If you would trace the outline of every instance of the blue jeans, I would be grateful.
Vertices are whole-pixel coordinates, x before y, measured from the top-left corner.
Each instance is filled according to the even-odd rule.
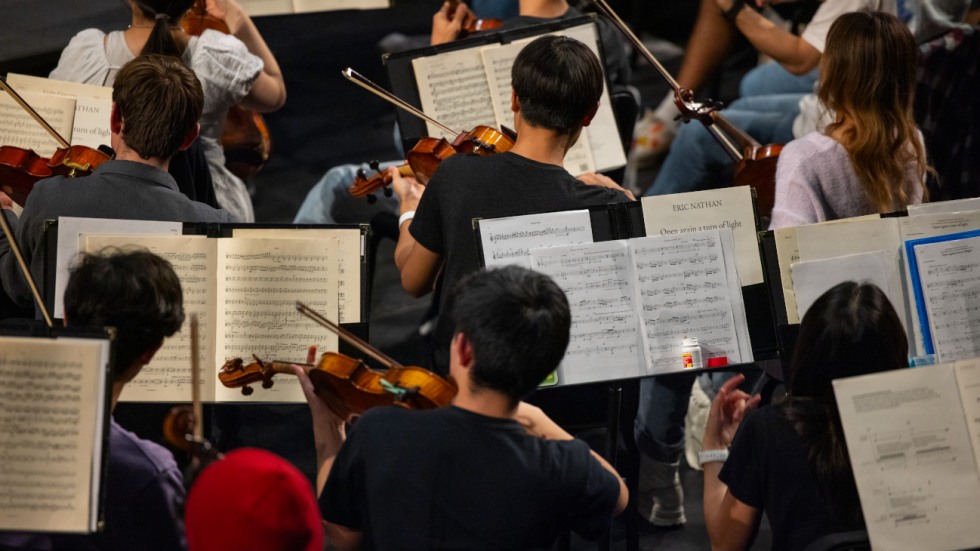
[[[762,96],[788,94],[803,94],[812,93],[819,76],[819,70],[815,69],[804,75],[798,76],[791,74],[776,62],[771,61],[755,67],[745,74],[740,83],[740,98],[746,98],[752,96]]]
[[[364,169],[369,179],[374,173],[366,164],[359,165],[349,164],[332,167],[309,192],[294,218],[294,223],[311,224],[349,224],[369,222],[374,215],[383,212],[390,212],[398,216],[400,201],[396,194],[386,198],[380,190],[374,194],[378,201],[370,205],[365,197],[353,197],[347,190],[356,178],[358,169]],[[388,167],[400,164],[404,161],[390,161],[381,164],[382,171]]]
[[[693,122],[680,128],[668,154],[655,180],[644,194],[650,196],[726,187],[731,183],[734,164],[726,153],[701,124]],[[799,112],[799,103],[803,93],[745,97],[738,99],[721,112],[729,121],[763,144],[776,143],[785,143],[793,139],[792,125]]]

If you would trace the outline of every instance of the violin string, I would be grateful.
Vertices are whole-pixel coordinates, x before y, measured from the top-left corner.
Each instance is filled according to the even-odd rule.
[[[296,301],[296,308],[298,311],[324,327],[336,333],[347,342],[359,350],[385,365],[388,369],[402,367],[400,363],[378,351],[373,347],[349,331],[331,321],[318,312],[310,308],[300,301]]]
[[[458,136],[460,132],[455,131],[416,108],[368,79],[351,68],[348,68],[342,71],[342,75],[348,80],[390,102],[404,110],[420,118],[433,124],[453,136]]]
[[[64,148],[70,147],[69,143],[15,91],[6,83],[4,78],[0,77],[0,88],[2,88],[46,130],[55,140],[59,142],[60,146]]]
[[[609,5],[605,0],[589,0],[597,9],[609,18],[640,54],[648,60],[667,82],[675,92],[675,97],[682,101],[680,94],[681,86],[652,53]],[[725,151],[736,163],[742,160],[742,154],[736,146],[716,127],[702,120],[706,129]]]

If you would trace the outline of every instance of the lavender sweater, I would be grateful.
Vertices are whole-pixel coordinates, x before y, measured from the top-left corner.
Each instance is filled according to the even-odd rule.
[[[770,229],[794,226],[877,213],[878,209],[867,197],[843,146],[832,138],[819,132],[812,132],[787,144],[781,152],[777,165],[775,203],[772,214]],[[909,203],[914,204],[921,203],[923,187],[913,164],[907,168],[905,181],[895,183],[909,190]]]

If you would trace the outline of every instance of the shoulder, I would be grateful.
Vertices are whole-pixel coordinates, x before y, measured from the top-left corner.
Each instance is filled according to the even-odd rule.
[[[165,474],[175,473],[179,472],[175,461],[171,453],[165,448],[151,441],[144,440],[112,421],[110,432],[110,449],[109,458],[112,466],[113,476],[122,478],[135,485],[142,485]]]
[[[51,79],[77,82],[102,84],[96,81],[97,75],[108,69],[109,65],[104,44],[106,35],[100,29],[87,29],[76,34],[62,52],[58,65],[49,75]]]
[[[94,28],[90,28],[82,31],[73,36],[68,45],[63,51],[82,49],[86,49],[96,47],[100,49],[103,47],[104,41],[106,34],[99,29]]]
[[[234,36],[207,29],[204,33],[191,42],[185,55],[185,60],[199,75],[206,78],[210,76],[221,76],[228,78],[254,80],[264,67],[261,59],[251,53],[243,42]]]

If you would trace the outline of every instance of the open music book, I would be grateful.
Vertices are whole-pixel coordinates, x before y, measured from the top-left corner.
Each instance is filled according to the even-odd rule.
[[[243,9],[252,17],[274,15],[343,10],[355,10],[385,8],[390,7],[390,0],[237,0]]]
[[[110,341],[108,335],[98,338],[33,338],[0,336],[0,436],[0,496],[0,530],[32,532],[95,533],[101,519],[104,465],[107,451],[104,436],[108,430]]]
[[[7,75],[6,82],[50,124],[70,145],[83,145],[94,148],[109,144],[112,88],[53,80],[39,77],[11,73]],[[58,142],[36,121],[6,93],[0,91],[0,143],[32,150],[42,156],[50,157],[59,146]]]
[[[196,235],[105,235],[81,232],[81,250],[96,251],[109,247],[147,249],[171,261],[182,283],[186,314],[198,313],[201,334],[202,396],[207,401],[277,402],[306,402],[294,377],[278,376],[272,389],[259,389],[247,397],[238,389],[228,389],[216,383],[216,374],[225,360],[238,357],[251,364],[253,354],[264,360],[305,362],[307,346],[316,344],[321,352],[338,350],[337,335],[327,332],[295,310],[295,301],[301,301],[333,320],[344,323],[360,321],[360,288],[361,230],[357,228],[331,229],[235,229],[232,237],[212,238]],[[180,332],[167,340],[154,358],[126,388],[121,399],[127,401],[187,401],[191,395],[189,328],[187,323]],[[65,247],[77,245],[66,239]]]
[[[411,59],[423,111],[430,116],[456,131],[470,130],[479,125],[514,128],[511,106],[511,67],[519,52],[537,36],[503,44],[491,44],[450,51]],[[598,112],[592,122],[582,133],[577,144],[570,149],[565,158],[565,166],[572,175],[620,168],[627,163],[609,98],[605,85]],[[579,40],[600,56],[596,25],[591,22],[555,32]],[[453,140],[456,136],[450,135],[435,125],[427,123],[429,135]]]
[[[972,549],[980,542],[980,525],[976,521],[980,503],[980,360],[972,359],[967,361],[892,371],[864,376],[834,380],[834,389],[866,525],[873,548],[901,551]]]

